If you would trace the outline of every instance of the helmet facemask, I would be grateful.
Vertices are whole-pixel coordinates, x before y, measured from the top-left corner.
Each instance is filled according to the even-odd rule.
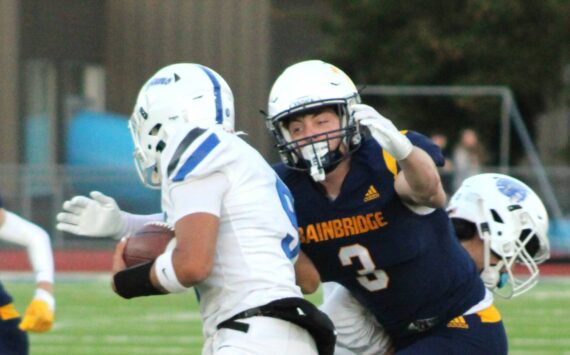
[[[512,238],[506,238],[490,237],[484,226],[480,228],[485,245],[484,254],[484,269],[481,275],[485,285],[501,298],[509,299],[521,295],[535,286],[539,279],[539,271],[538,264],[546,260],[548,253],[545,248],[541,248],[536,226],[531,216],[518,205],[511,205],[508,209],[512,214],[506,217],[512,219],[511,223],[515,226],[511,232]],[[490,265],[490,257],[491,253],[501,260],[495,265]]]
[[[138,112],[134,113],[129,121],[128,125],[134,145],[134,160],[138,175],[145,186],[154,189],[160,189],[161,182],[160,171],[160,156],[165,146],[165,142],[167,138],[166,129],[164,129],[162,123],[157,122],[150,127],[145,121],[149,118],[142,106]],[[146,114],[147,118],[144,117]]]
[[[277,147],[283,162],[292,169],[303,171],[308,171],[312,178],[317,182],[325,180],[326,174],[334,170],[339,163],[359,147],[361,140],[360,133],[349,111],[349,100],[328,101],[314,102],[309,105],[304,105],[275,118],[271,123],[271,129],[277,141]],[[340,121],[340,128],[300,139],[293,140],[287,127],[291,119],[301,115],[316,114],[321,110],[332,106]]]

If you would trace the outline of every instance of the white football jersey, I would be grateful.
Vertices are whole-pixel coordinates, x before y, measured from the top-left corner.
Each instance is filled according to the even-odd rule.
[[[206,281],[195,286],[200,298],[200,309],[204,325],[204,334],[207,338],[215,332],[217,324],[244,310],[265,304],[277,299],[289,297],[303,297],[299,288],[295,283],[294,264],[299,251],[299,240],[291,195],[289,191],[258,152],[236,135],[225,131],[220,127],[206,129],[186,126],[169,139],[161,157],[162,195],[161,203],[169,224],[174,225],[177,220],[190,213],[205,212],[216,214],[220,222],[213,269]],[[207,178],[222,175],[228,187],[223,194],[209,194],[206,187],[194,196],[173,196],[185,189],[175,189],[182,185],[217,180]],[[218,204],[210,202],[212,198],[222,199]],[[212,206],[219,206],[215,212]]]

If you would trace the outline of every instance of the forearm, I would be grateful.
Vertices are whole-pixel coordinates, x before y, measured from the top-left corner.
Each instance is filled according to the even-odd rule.
[[[8,211],[4,211],[5,220],[3,224],[0,228],[0,239],[26,247],[28,253],[28,257],[32,266],[38,284],[43,281],[53,283],[54,279],[54,263],[50,239],[46,231],[34,224],[22,218],[15,214]]]
[[[445,206],[446,198],[438,171],[433,161],[428,154],[418,147],[414,147],[409,155],[404,159],[398,162],[401,168],[402,175],[405,182],[396,180],[396,183],[400,185],[400,190],[406,192],[402,195],[409,197],[415,204],[438,208]]]
[[[320,284],[320,275],[311,260],[301,251],[297,260],[295,264],[295,268],[296,284],[300,287],[303,294],[311,294],[315,292],[318,288]]]
[[[36,284],[36,288],[44,290],[48,292],[53,295],[54,294],[54,290],[53,283],[45,281],[41,281]]]

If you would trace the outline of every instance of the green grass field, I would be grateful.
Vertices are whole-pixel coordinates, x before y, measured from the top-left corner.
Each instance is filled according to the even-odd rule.
[[[57,285],[57,311],[55,328],[49,333],[31,335],[32,355],[51,354],[65,355],[86,354],[100,355],[105,354],[190,354],[200,354],[202,342],[200,317],[193,293],[136,299],[128,301],[120,299],[110,290],[108,276],[76,276],[70,277],[60,276]],[[544,278],[535,289],[513,301],[497,301],[505,322],[509,337],[511,354],[570,354],[570,278]],[[15,298],[18,309],[23,312],[33,291],[30,279],[10,278],[2,282]],[[320,295],[310,299],[319,303]]]

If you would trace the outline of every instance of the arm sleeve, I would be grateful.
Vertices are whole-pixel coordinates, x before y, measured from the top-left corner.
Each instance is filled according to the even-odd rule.
[[[217,172],[199,179],[188,179],[181,183],[174,185],[169,191],[174,207],[175,214],[171,217],[172,224],[175,224],[180,218],[193,213],[203,212],[212,214],[218,217],[221,215],[222,204],[224,195],[231,185],[228,179],[222,172]]]
[[[159,213],[147,215],[132,214],[121,210],[121,215],[124,223],[123,228],[119,234],[115,236],[115,239],[119,239],[125,235],[132,236],[147,223],[152,222],[164,222],[165,218],[164,213]]]
[[[5,214],[5,220],[2,226],[0,226],[0,239],[9,242],[17,244],[26,247],[33,270],[35,274],[36,282],[45,281],[52,283],[54,282],[54,265],[53,256],[50,239],[46,231],[34,224],[26,220],[11,212],[4,210]]]

